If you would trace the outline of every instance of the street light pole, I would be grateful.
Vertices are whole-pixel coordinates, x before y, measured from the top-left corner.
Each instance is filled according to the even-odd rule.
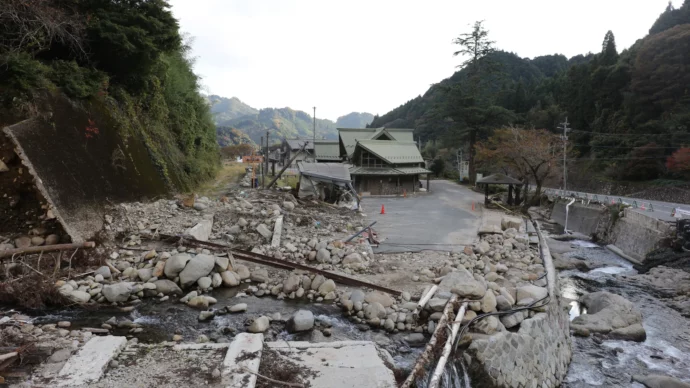
[[[313,149],[313,153],[312,151],[314,162],[316,162],[316,153],[315,155],[316,149],[315,143],[316,137],[316,107],[313,107],[314,112],[313,119],[313,144],[312,142]]]

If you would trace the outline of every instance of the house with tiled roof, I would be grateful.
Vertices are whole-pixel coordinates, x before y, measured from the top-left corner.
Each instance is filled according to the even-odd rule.
[[[340,157],[351,164],[350,174],[354,182],[354,186],[358,193],[373,195],[399,195],[405,192],[413,193],[419,190],[420,175],[432,173],[424,167],[424,160],[413,138],[413,129],[383,128],[367,128],[365,129],[339,129],[339,145]]]

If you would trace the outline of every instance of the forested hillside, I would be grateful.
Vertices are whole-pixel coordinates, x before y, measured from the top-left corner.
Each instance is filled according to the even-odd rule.
[[[180,35],[178,23],[171,14],[168,3],[163,0],[45,0],[39,1],[3,0],[0,12],[0,124],[7,125],[28,117],[50,118],[52,108],[46,105],[48,95],[65,97],[87,114],[92,107],[100,105],[113,121],[88,124],[106,130],[117,130],[122,140],[132,136],[143,141],[160,174],[174,189],[188,189],[213,176],[219,165],[219,156],[214,125],[206,102],[199,92],[199,80],[192,70],[188,47]],[[98,136],[97,129],[88,136]]]
[[[568,59],[561,55],[549,55],[532,59],[520,58],[517,54],[490,50],[474,64],[469,65],[432,87],[422,96],[417,97],[373,121],[370,127],[414,127],[422,141],[435,140],[444,147],[453,148],[469,142],[472,135],[477,142],[485,139],[496,129],[506,125],[540,128],[559,133],[558,126],[567,117],[573,130],[569,136],[579,157],[571,161],[574,169],[594,171],[596,175],[618,180],[644,180],[689,177],[690,169],[683,147],[690,146],[690,24],[690,0],[686,0],[678,10],[669,5],[646,35],[629,48],[619,52],[612,31],[603,36],[602,50],[598,53],[581,55]]]
[[[337,128],[365,128],[373,121],[374,117],[372,114],[363,112],[354,112],[338,118],[335,124]]]
[[[228,98],[212,95],[207,97],[217,127],[218,143],[222,146],[245,143],[250,142],[259,143],[262,136],[266,137],[266,131],[270,131],[270,137],[275,141],[284,138],[313,137],[313,117],[306,112],[294,110],[290,108],[269,108],[258,110],[244,103],[236,97]],[[339,117],[336,123],[327,119],[316,119],[317,138],[337,139],[337,128],[363,128],[373,120],[373,114],[353,112],[347,115]]]

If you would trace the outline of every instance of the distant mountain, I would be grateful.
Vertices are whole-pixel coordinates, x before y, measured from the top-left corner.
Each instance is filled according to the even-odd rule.
[[[240,130],[233,128],[225,126],[217,126],[216,129],[217,140],[218,144],[222,147],[233,145],[246,144],[255,144],[246,133]]]
[[[259,143],[261,138],[269,131],[272,142],[284,138],[313,138],[313,118],[308,113],[287,108],[269,108],[258,110],[244,103],[236,97],[228,98],[215,95],[211,95],[206,97],[211,106],[211,110],[217,129],[217,141],[222,146],[246,143]],[[337,127],[358,128],[363,128],[375,118],[372,114],[353,112],[338,118],[337,124],[330,120],[317,118],[316,122],[317,132],[316,136],[320,139],[337,139]]]
[[[309,138],[313,138],[313,118],[308,114],[302,111],[298,111],[288,108],[266,108],[259,111],[255,114],[250,114],[230,120],[216,120],[217,125],[235,128],[246,133],[254,142],[259,143],[262,136],[266,136],[268,130],[273,141],[282,138],[295,138],[300,137]],[[337,139],[337,132],[335,123],[329,120],[316,119],[317,135],[318,138]]]
[[[336,122],[336,128],[364,128],[373,121],[374,117],[372,114],[363,112],[361,113],[357,112],[353,112],[343,116],[339,117]]]
[[[221,121],[226,121],[247,115],[259,113],[257,109],[251,107],[240,100],[237,97],[227,98],[216,95],[206,96],[211,106],[211,112],[216,122]]]

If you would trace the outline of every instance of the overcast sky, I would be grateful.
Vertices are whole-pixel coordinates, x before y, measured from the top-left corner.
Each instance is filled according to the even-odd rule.
[[[452,75],[460,59],[451,55],[456,49],[450,42],[461,33],[468,32],[473,21],[483,20],[498,48],[528,57],[559,53],[569,56],[600,51],[605,32],[614,31],[619,51],[643,37],[667,4],[668,0],[586,0],[574,1],[552,0],[488,0],[484,1],[444,0],[170,0],[175,17],[179,19],[182,32],[194,36],[193,53],[197,59],[195,70],[201,76],[207,92],[227,97],[235,96],[254,108],[289,107],[310,113],[315,105],[317,117],[333,120],[352,111],[384,114],[427,90],[430,85]],[[682,0],[673,0],[676,7],[681,6]]]

